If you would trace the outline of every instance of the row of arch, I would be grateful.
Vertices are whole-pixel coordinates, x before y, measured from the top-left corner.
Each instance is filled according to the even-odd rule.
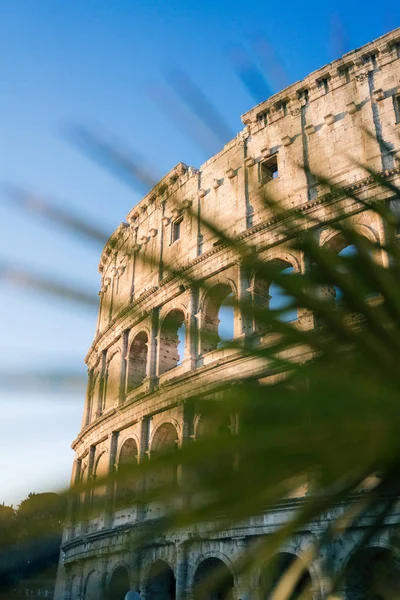
[[[237,294],[236,284],[232,281],[226,280],[210,288],[200,303],[201,321],[199,332],[198,352],[201,356],[243,333],[243,324],[233,301]],[[160,376],[181,364],[191,351],[187,343],[188,317],[183,307],[172,308],[162,319],[157,334],[158,349],[155,372],[156,376]],[[293,305],[293,300],[282,287],[272,280],[267,280],[255,272],[250,281],[249,291],[254,309],[275,311],[279,320],[286,322],[295,321],[298,317],[298,311]],[[150,332],[144,328],[130,341],[127,353],[127,371],[125,379],[125,394],[140,386],[150,373],[149,354]],[[341,233],[337,232],[324,239],[323,245],[339,255],[351,255],[355,253],[355,246],[349,244]],[[275,258],[270,261],[281,275],[290,275],[300,270],[297,258],[286,252],[279,258]],[[259,334],[267,329],[264,319],[253,316],[252,322],[247,329],[247,333]],[[341,290],[333,286],[322,291],[334,302],[340,302],[342,297]],[[110,365],[106,374],[108,389],[118,386],[119,373],[113,374]],[[372,241],[377,241],[372,230],[363,225],[362,233]]]
[[[104,511],[108,493],[112,496],[110,504],[115,510],[131,506],[135,503],[135,498],[139,486],[146,486],[146,489],[153,489],[177,482],[178,467],[174,466],[153,470],[151,476],[139,481],[135,476],[134,469],[139,461],[139,449],[138,440],[131,435],[122,443],[117,455],[115,467],[116,475],[111,493],[106,484],[98,483],[101,478],[110,481],[109,475],[109,454],[104,450],[96,459],[91,477],[94,483],[88,499],[84,491],[78,500],[78,504],[75,510],[74,523],[84,519],[85,508],[89,511],[86,515],[90,518],[98,516]],[[176,425],[169,421],[164,421],[157,426],[150,439],[147,457],[153,457],[161,453],[168,453],[177,448],[179,443],[179,435]],[[193,422],[193,439],[216,433],[222,433],[231,434],[234,428],[232,418],[228,415],[211,418],[199,414]],[[80,483],[85,484],[88,480],[87,466],[80,472]]]
[[[341,597],[347,600],[383,600],[388,597],[392,598],[399,597],[400,587],[399,569],[393,554],[390,550],[379,547],[370,547],[356,552],[348,559],[341,591]],[[278,552],[250,584],[253,592],[248,596],[255,600],[268,600],[288,569],[296,563],[301,565],[302,573],[286,600],[319,600],[322,596],[320,583],[312,569],[308,569],[295,554],[288,552]],[[191,599],[196,600],[235,600],[238,596],[238,579],[228,561],[212,555],[202,559],[195,569],[191,584]],[[145,600],[175,600],[177,596],[177,587],[174,569],[164,560],[159,559],[152,563],[142,577],[139,596]],[[84,583],[83,600],[124,600],[126,595],[132,589],[128,569],[120,564],[112,573],[101,598],[99,594],[99,580],[97,572],[93,570],[88,574]],[[246,589],[239,592],[246,594]],[[76,600],[72,593],[72,600]]]

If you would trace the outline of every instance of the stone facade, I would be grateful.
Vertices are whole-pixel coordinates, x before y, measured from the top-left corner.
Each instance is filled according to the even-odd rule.
[[[353,200],[340,201],[300,165],[308,167],[312,173],[328,176],[332,182],[352,188],[367,200],[383,194],[357,164],[362,162],[382,173],[383,177],[400,184],[400,168],[396,154],[400,146],[400,29],[338,59],[257,106],[243,116],[244,129],[216,155],[198,169],[179,163],[133,208],[105,246],[100,262],[101,284],[99,314],[95,339],[86,357],[89,381],[81,431],[72,446],[76,454],[72,482],[84,482],[122,468],[128,457],[140,461],[162,448],[181,444],[190,436],[195,439],[206,425],[200,415],[187,415],[185,400],[198,388],[251,375],[274,380],[262,362],[218,345],[219,310],[227,296],[252,299],[256,303],[271,303],[271,291],[241,265],[233,251],[203,223],[209,221],[237,240],[249,241],[265,261],[274,260],[301,273],[308,269],[302,256],[289,248],[277,217],[260,201],[264,190],[286,208],[295,207],[327,224],[318,231],[319,242],[342,251],[341,242],[328,223],[343,213],[371,240],[384,241],[385,229],[377,214],[365,211]],[[127,552],[128,532],[162,513],[157,503],[141,508],[123,501],[110,484],[96,493],[108,497],[104,511],[91,510],[88,518],[80,518],[79,506],[75,507],[63,539],[56,595],[57,600],[91,600],[105,596],[119,600],[130,587],[147,600],[190,597],[199,580],[222,561],[227,570],[226,586],[233,591],[217,594],[212,598],[256,599],[262,573],[254,573],[246,582],[233,568],[234,559],[257,536],[264,536],[286,521],[302,500],[302,495],[283,502],[279,508],[223,534],[189,531],[156,539],[138,554]],[[351,551],[362,533],[359,529],[351,531],[314,559],[307,576],[315,600],[325,598],[332,572],[349,560],[349,577],[342,597],[363,599],[363,567],[352,567]],[[319,521],[310,523],[283,546],[279,558],[284,562],[302,554],[343,507],[338,507]],[[256,323],[236,310],[233,319],[234,337],[251,337],[257,345],[267,343],[274,332],[262,332]],[[387,547],[394,516],[370,542],[369,555],[378,560]],[[299,309],[296,327],[313,328],[313,315]],[[199,293],[189,279],[206,281],[208,290]],[[81,507],[93,501],[86,492],[80,499]],[[158,576],[154,570],[163,561],[166,570]],[[178,341],[184,326],[186,330],[184,345]]]

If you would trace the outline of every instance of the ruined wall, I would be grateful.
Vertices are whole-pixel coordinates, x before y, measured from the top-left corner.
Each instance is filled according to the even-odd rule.
[[[357,163],[364,162],[390,180],[400,183],[399,163],[395,156],[400,146],[400,29],[350,53],[258,105],[243,116],[244,130],[198,170],[179,163],[133,208],[106,245],[100,260],[101,283],[99,319],[95,340],[86,357],[89,379],[81,432],[73,445],[76,455],[72,482],[87,481],[105,472],[116,472],[123,447],[135,448],[139,462],[158,450],[160,443],[179,445],[205,427],[201,415],[187,415],[184,401],[201,385],[205,389],[215,381],[227,381],[248,375],[274,380],[264,363],[218,345],[218,310],[229,292],[262,305],[269,301],[267,288],[239,263],[236,255],[198,219],[209,220],[228,235],[250,242],[265,261],[273,260],[300,273],[308,269],[300,253],[289,249],[269,208],[261,200],[266,194],[285,207],[296,206],[327,224],[317,233],[320,245],[336,243],[328,220],[345,213],[368,238],[384,243],[385,232],[378,215],[356,210],[351,200],[341,206],[314,174],[328,177],[336,184],[351,186],[367,199],[373,197],[377,190]],[[261,576],[255,573],[252,582],[244,582],[234,572],[232,560],[254,536],[265,535],[290,516],[300,498],[286,502],[279,511],[254,520],[239,531],[226,532],[224,539],[205,535],[188,556],[183,533],[145,550],[139,558],[125,550],[129,527],[160,515],[163,508],[156,503],[139,509],[132,500],[130,505],[115,501],[116,491],[110,486],[103,490],[108,502],[102,512],[91,506],[88,494],[80,499],[87,512],[76,514],[65,531],[57,592],[57,599],[91,598],[114,586],[113,573],[124,568],[132,584],[149,600],[155,595],[144,584],[146,574],[158,560],[169,566],[178,599],[195,586],[201,564],[211,568],[214,559],[222,560],[232,575],[235,598],[252,598]],[[314,599],[323,598],[330,575],[324,571],[324,556],[318,556],[309,570]],[[264,332],[237,310],[234,316],[234,336],[256,336],[262,345],[274,332]],[[321,523],[312,523],[281,551],[297,557],[321,531]],[[357,541],[357,535],[349,534],[349,539],[336,548],[334,563],[342,564]],[[313,315],[302,309],[296,316],[296,327],[313,328]],[[390,524],[370,543],[375,549],[387,546]],[[183,275],[206,282],[211,291],[198,293]],[[178,328],[184,323],[186,332],[178,364]],[[206,334],[215,331],[214,341]]]

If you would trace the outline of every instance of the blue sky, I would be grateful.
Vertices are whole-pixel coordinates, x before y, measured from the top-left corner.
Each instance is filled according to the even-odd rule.
[[[241,129],[240,115],[270,92],[301,78],[350,49],[358,47],[400,25],[400,8],[395,3],[379,11],[372,2],[339,1],[335,3],[286,1],[285,5],[256,0],[250,3],[234,0],[196,2],[169,0],[0,0],[0,183],[14,183],[82,215],[111,233],[141,196],[137,192],[87,158],[69,139],[68,132],[72,124],[101,126],[131,145],[160,176],[181,160],[198,167],[209,156],[184,135],[188,112],[168,85],[168,73],[178,67],[190,76],[213,102],[233,134]],[[79,430],[85,390],[4,388],[0,389],[1,410],[0,501],[17,503],[31,491],[54,489],[67,484],[73,457],[69,445]],[[0,338],[1,372],[54,369],[86,372],[83,359],[95,331],[95,312],[38,296],[0,281],[1,334]],[[100,249],[15,209],[0,191],[0,262],[5,261],[67,281],[76,282],[95,293],[100,285],[97,270]],[[232,67],[231,57],[241,46],[268,76],[268,86],[258,87],[258,98],[249,94]],[[173,107],[182,125],[180,130],[160,109],[160,104]],[[262,50],[267,42],[278,60]],[[209,150],[219,151],[216,143]]]

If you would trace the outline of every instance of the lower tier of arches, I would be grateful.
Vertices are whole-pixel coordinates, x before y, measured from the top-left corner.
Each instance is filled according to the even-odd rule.
[[[296,535],[279,550],[268,563],[260,561],[250,573],[244,574],[237,569],[237,558],[261,536],[253,535],[215,539],[171,536],[138,551],[129,549],[129,532],[122,533],[112,539],[106,536],[85,543],[86,553],[72,547],[64,550],[63,560],[60,564],[55,600],[125,600],[127,593],[132,592],[130,600],[235,600],[269,600],[289,568],[300,568],[301,574],[289,593],[288,600],[323,600],[328,598],[332,584],[339,570],[343,569],[344,575],[335,599],[340,600],[384,600],[387,596],[388,589],[400,597],[400,576],[395,556],[389,546],[391,532],[390,527],[384,527],[366,549],[357,549],[364,529],[348,532],[331,543],[329,549],[325,548],[310,562],[303,562],[307,551],[318,537],[308,530]]]

